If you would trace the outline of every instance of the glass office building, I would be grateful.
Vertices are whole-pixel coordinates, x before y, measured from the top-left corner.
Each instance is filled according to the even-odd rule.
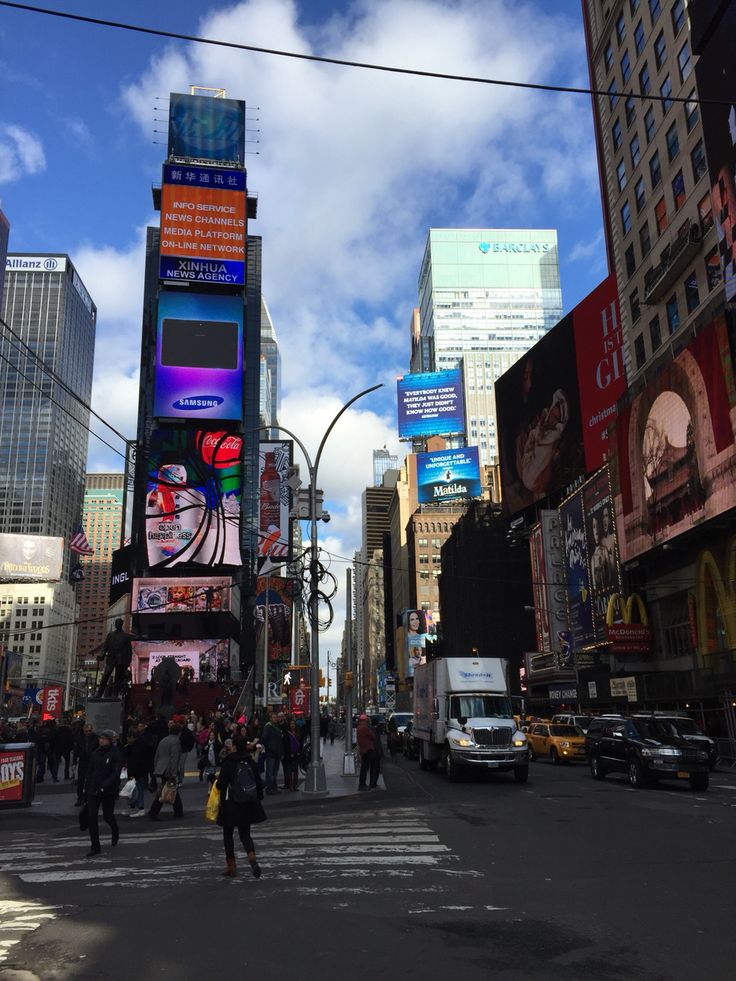
[[[419,278],[419,313],[421,337],[432,342],[417,346],[417,351],[431,351],[431,363],[421,363],[415,367],[422,371],[442,371],[462,364],[464,371],[467,445],[478,445],[482,465],[497,463],[497,446],[494,382],[563,316],[556,230],[544,229],[430,229]]]

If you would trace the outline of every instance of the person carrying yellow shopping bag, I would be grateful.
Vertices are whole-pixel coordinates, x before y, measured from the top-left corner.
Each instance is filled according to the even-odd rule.
[[[216,822],[218,818],[220,807],[220,790],[214,782],[208,796],[204,814],[205,820],[212,822]]]

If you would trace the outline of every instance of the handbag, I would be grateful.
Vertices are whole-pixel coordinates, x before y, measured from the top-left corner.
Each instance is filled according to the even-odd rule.
[[[176,778],[168,778],[162,786],[159,796],[161,803],[166,804],[174,804],[178,790],[177,782]]]
[[[213,783],[208,796],[204,816],[206,821],[216,822],[218,817],[221,800],[220,792],[216,784]]]
[[[119,795],[121,798],[125,798],[132,799],[136,792],[136,780],[132,778],[128,780],[120,791]]]

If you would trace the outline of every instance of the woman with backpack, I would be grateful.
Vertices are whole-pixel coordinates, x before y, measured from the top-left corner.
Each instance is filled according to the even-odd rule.
[[[267,819],[261,803],[263,796],[263,786],[259,772],[250,752],[250,744],[242,737],[238,736],[234,741],[234,750],[224,759],[216,784],[220,794],[221,805],[218,820],[223,829],[223,839],[226,861],[226,867],[222,874],[229,877],[235,876],[237,871],[234,847],[234,832],[236,828],[244,848],[254,877],[260,879],[261,871],[256,858],[255,847],[251,834],[251,826]]]

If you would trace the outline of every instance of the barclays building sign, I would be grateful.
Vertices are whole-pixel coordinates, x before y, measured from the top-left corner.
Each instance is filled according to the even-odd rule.
[[[479,244],[479,249],[483,254],[494,253],[526,253],[543,254],[548,252],[552,248],[552,243],[530,243],[508,242],[495,242],[491,243],[484,241]]]

